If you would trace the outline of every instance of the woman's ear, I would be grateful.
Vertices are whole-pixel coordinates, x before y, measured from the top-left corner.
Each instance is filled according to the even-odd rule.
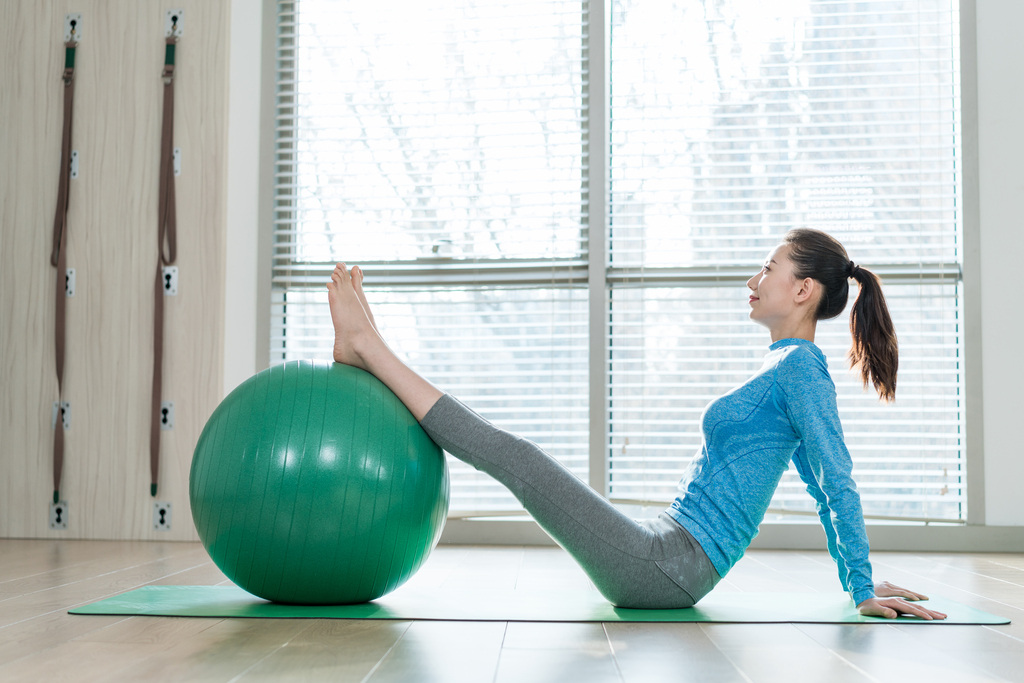
[[[805,278],[798,284],[800,285],[795,296],[796,303],[801,304],[811,300],[816,296],[820,285],[813,278]]]

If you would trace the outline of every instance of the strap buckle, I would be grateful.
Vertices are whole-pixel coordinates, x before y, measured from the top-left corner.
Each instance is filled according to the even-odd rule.
[[[65,67],[62,76],[65,86],[69,86],[73,80],[75,63],[75,52],[78,43],[74,38],[65,43]]]
[[[177,37],[173,35],[166,37],[165,46],[165,61],[162,73],[163,82],[165,86],[170,85],[173,79],[174,73],[175,56]]]

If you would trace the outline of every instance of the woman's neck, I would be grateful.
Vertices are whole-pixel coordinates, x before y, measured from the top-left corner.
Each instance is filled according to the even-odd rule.
[[[816,321],[808,319],[793,322],[785,321],[770,329],[772,344],[782,339],[794,338],[803,339],[814,342],[816,330]]]

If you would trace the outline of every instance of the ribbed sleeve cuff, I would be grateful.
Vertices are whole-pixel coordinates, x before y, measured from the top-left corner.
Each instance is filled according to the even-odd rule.
[[[876,597],[873,588],[865,588],[851,593],[855,605],[858,605],[865,600]]]

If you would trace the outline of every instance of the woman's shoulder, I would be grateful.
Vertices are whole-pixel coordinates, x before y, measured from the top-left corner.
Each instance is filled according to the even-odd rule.
[[[827,359],[818,347],[812,342],[804,340],[798,340],[803,343],[796,343],[780,346],[773,352],[781,352],[776,367],[776,380],[786,388],[790,386],[797,386],[801,383],[819,383],[824,382],[834,385],[828,369]]]

